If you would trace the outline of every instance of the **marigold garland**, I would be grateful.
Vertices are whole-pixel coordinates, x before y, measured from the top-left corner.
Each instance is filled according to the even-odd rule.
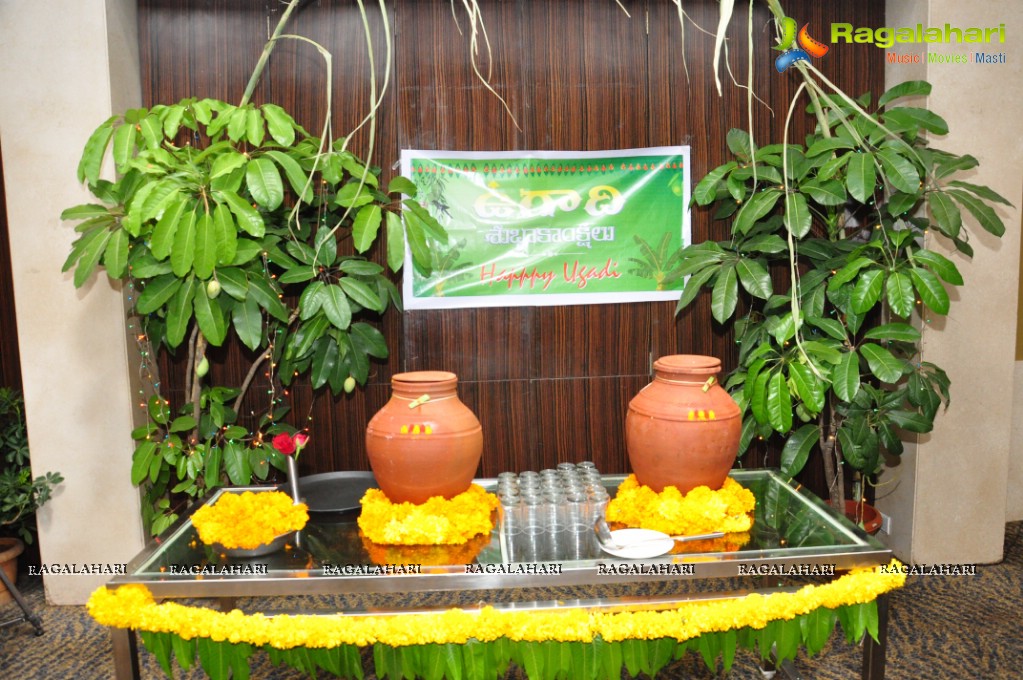
[[[426,644],[463,644],[472,639],[485,643],[504,638],[515,641],[591,642],[598,636],[605,641],[672,639],[683,641],[703,634],[750,627],[759,630],[774,620],[788,620],[822,607],[833,609],[846,605],[867,603],[887,592],[903,586],[906,578],[897,559],[885,567],[856,569],[825,585],[808,585],[792,593],[751,594],[737,599],[685,602],[667,610],[610,612],[582,609],[519,611],[499,610],[489,606],[476,610],[451,609],[444,612],[394,616],[282,615],[245,614],[238,609],[226,612],[168,602],[157,604],[148,589],[139,584],[124,585],[115,590],[99,587],[86,603],[89,614],[101,625],[160,633],[173,633],[187,640],[199,638],[272,647],[283,650],[297,647],[330,648],[348,644],[364,646],[380,643],[396,647]]]
[[[716,491],[706,486],[698,486],[683,496],[675,486],[667,486],[660,494],[647,486],[640,484],[634,475],[630,475],[620,485],[614,499],[607,505],[607,520],[628,526],[655,530],[670,534],[692,535],[722,531],[726,533],[747,532],[752,526],[753,520],[750,514],[755,506],[755,498],[753,494],[729,477],[725,481],[721,489]]]
[[[223,493],[214,504],[201,506],[190,518],[202,542],[208,545],[218,544],[228,549],[241,549],[250,550],[269,543],[282,534],[300,530],[305,526],[309,518],[307,505],[294,503],[290,495],[279,491],[247,492],[239,493]]]
[[[497,497],[472,483],[468,490],[449,499],[436,495],[422,504],[392,503],[380,489],[369,489],[361,500],[362,510],[357,524],[365,536],[372,542],[383,545],[459,545],[465,543],[478,534],[491,532],[493,525],[492,515],[499,503]]]

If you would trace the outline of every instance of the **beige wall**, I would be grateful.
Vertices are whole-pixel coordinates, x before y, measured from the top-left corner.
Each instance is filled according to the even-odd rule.
[[[973,226],[975,256],[969,260],[934,240],[927,245],[953,258],[964,275],[965,285],[951,292],[953,307],[949,317],[924,324],[923,359],[944,367],[952,380],[952,408],[937,419],[935,429],[905,455],[901,464],[884,474],[877,504],[894,519],[890,543],[903,558],[922,563],[957,562],[992,562],[1001,559],[1008,497],[1020,494],[1018,477],[1009,485],[1010,460],[1018,466],[1019,453],[1010,455],[1013,417],[1015,333],[1019,268],[1019,208],[998,208],[1008,228],[1000,240]],[[951,133],[934,144],[954,153],[971,153],[981,164],[962,179],[990,186],[1020,207],[1023,184],[1023,139],[1017,127],[1023,118],[1023,103],[1019,91],[1023,53],[1023,5],[1013,0],[996,0],[985,3],[962,3],[955,0],[919,0],[915,2],[890,1],[887,26],[915,25],[992,26],[1006,23],[1006,44],[991,46],[990,51],[1006,51],[1006,64],[927,64],[888,68],[889,85],[908,78],[925,78],[935,87],[926,104],[948,121]],[[932,52],[968,52],[960,46],[934,45]],[[923,52],[922,47],[906,46],[900,52]]]
[[[91,131],[114,112],[139,103],[135,4],[130,0],[79,0],[59,3],[37,0],[6,0],[0,4],[0,93],[0,124],[18,327],[30,446],[35,474],[58,469],[66,479],[39,517],[41,555],[45,564],[114,564],[126,562],[143,546],[137,491],[130,484],[132,408],[121,292],[102,273],[79,291],[74,288],[70,275],[59,272],[76,233],[58,218],[63,208],[89,201],[90,195],[76,183],[75,172],[80,152]],[[57,604],[78,604],[110,576],[65,575],[45,578],[47,598]]]

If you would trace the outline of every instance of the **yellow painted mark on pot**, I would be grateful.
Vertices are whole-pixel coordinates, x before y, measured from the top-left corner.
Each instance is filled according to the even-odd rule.
[[[411,434],[414,435],[424,434],[429,435],[433,432],[431,425],[425,424],[419,424],[414,423],[400,426],[400,434],[405,435]]]
[[[706,410],[702,409],[696,410],[691,409],[688,414],[688,421],[697,421],[716,420],[716,413],[712,410]]]

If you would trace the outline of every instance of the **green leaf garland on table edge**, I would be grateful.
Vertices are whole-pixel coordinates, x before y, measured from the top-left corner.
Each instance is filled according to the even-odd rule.
[[[490,608],[398,615],[249,615],[237,610],[226,612],[168,602],[157,604],[144,586],[121,586],[118,590],[97,589],[88,603],[88,611],[100,624],[136,630],[168,676],[172,675],[172,659],[187,671],[197,662],[211,678],[249,678],[249,659],[257,650],[265,650],[274,664],[285,664],[313,674],[323,670],[344,677],[363,677],[360,647],[372,646],[374,671],[380,678],[500,678],[511,662],[523,668],[532,679],[579,678],[619,678],[623,666],[630,675],[650,675],[690,651],[698,652],[709,668],[731,668],[737,648],[756,651],[765,659],[773,653],[777,661],[794,658],[802,646],[811,656],[824,649],[838,621],[851,645],[868,635],[878,639],[877,597],[904,585],[906,576],[895,559],[887,566],[853,570],[824,585],[807,585],[793,592],[754,593],[741,598],[683,603],[665,610],[604,612],[582,609],[539,611],[503,611]]]

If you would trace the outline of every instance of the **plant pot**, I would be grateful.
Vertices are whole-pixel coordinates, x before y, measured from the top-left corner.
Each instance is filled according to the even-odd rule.
[[[483,442],[481,425],[473,412],[460,401],[456,392],[457,375],[441,371],[420,371],[397,374],[392,377],[392,395],[390,400],[369,422],[366,433],[367,455],[377,483],[388,499],[395,503],[406,502],[420,504],[435,496],[450,498],[468,490],[477,470],[482,452]]]
[[[24,550],[24,544],[20,539],[12,538],[0,538],[0,568],[4,569],[9,581],[13,584],[16,583],[17,575],[18,557]],[[0,603],[5,603],[10,601],[14,598],[4,584],[0,582]]]
[[[845,503],[844,515],[855,524],[862,525],[867,534],[874,535],[882,528],[882,518],[880,512],[870,505],[866,503],[858,504],[856,501],[847,499]]]
[[[659,359],[654,363],[655,379],[636,395],[630,403],[626,419],[626,446],[631,466],[639,482],[660,493],[667,486],[675,486],[683,494],[700,485],[716,490],[721,487],[736,458],[741,432],[741,415],[739,407],[727,392],[717,384],[716,377],[721,368],[720,359],[698,355],[671,355]]]

